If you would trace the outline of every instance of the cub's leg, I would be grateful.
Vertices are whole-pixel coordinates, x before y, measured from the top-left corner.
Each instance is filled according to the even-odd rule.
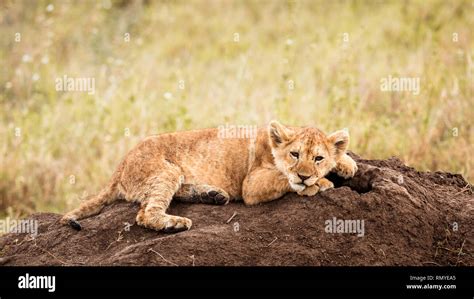
[[[251,171],[244,180],[242,188],[242,196],[245,204],[250,205],[271,201],[276,199],[291,191],[298,191],[292,189],[289,184],[288,180],[285,175],[275,168],[271,168],[259,167]]]
[[[349,156],[347,154],[343,154],[337,162],[335,169],[333,171],[340,176],[346,179],[351,178],[354,176],[358,169],[356,162]]]
[[[224,205],[228,203],[230,198],[227,192],[218,187],[202,184],[182,184],[180,188],[174,196],[174,200],[175,199],[185,202],[196,203],[204,203],[209,204]]]
[[[174,233],[190,229],[192,225],[192,221],[188,218],[166,214],[166,211],[174,195],[179,189],[184,179],[178,168],[171,165],[167,168],[161,169],[159,174],[148,179],[146,183],[142,186],[145,197],[141,203],[141,207],[136,218],[137,224],[149,228],[170,233]]]

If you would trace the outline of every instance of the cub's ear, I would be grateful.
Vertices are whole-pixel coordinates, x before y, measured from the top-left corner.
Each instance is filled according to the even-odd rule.
[[[292,133],[291,129],[288,128],[278,122],[274,120],[270,122],[269,127],[269,133],[271,144],[275,147],[284,142],[288,141],[293,133]]]
[[[334,145],[336,153],[336,155],[340,155],[346,152],[347,149],[349,144],[349,134],[348,129],[344,129],[335,132],[329,135],[328,138],[329,142]]]

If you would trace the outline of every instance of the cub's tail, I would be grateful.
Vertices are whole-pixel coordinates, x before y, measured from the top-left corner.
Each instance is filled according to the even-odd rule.
[[[103,190],[97,195],[92,196],[86,200],[82,202],[78,208],[65,214],[60,221],[63,224],[69,225],[76,230],[81,230],[82,228],[78,220],[94,215],[98,214],[106,205],[110,204],[118,199],[117,193],[112,190],[114,188],[108,188]]]

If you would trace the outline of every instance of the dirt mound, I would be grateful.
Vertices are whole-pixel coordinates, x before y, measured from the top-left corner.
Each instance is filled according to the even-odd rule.
[[[81,221],[84,230],[79,232],[58,223],[60,214],[38,213],[28,218],[38,220],[39,224],[38,235],[34,238],[28,235],[11,233],[0,238],[0,264],[7,265],[234,265],[465,265],[474,266],[474,197],[471,186],[460,175],[440,172],[424,173],[406,166],[396,158],[385,160],[365,160],[355,156],[360,169],[352,180],[331,176],[336,185],[335,189],[325,191],[313,197],[301,197],[290,193],[282,199],[255,207],[247,207],[240,203],[232,203],[226,206],[173,203],[170,213],[190,217],[193,221],[193,228],[189,231],[171,235],[144,229],[133,223],[139,207],[134,204],[122,202],[106,207],[101,214]],[[363,233],[341,233],[339,220],[359,220],[358,224],[363,223]],[[330,233],[330,228],[335,229],[337,233]]]

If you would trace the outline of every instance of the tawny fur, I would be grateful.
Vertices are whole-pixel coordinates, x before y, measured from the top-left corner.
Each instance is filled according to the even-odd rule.
[[[164,134],[148,137],[131,150],[119,165],[107,187],[98,194],[85,201],[76,209],[63,216],[61,222],[66,224],[99,213],[104,206],[118,199],[142,203],[136,220],[139,225],[156,230],[175,232],[190,229],[192,221],[188,218],[166,214],[166,211],[172,199],[190,202],[198,202],[214,204],[225,204],[230,200],[243,200],[245,204],[252,205],[274,200],[289,192],[296,192],[300,195],[309,196],[333,187],[332,183],[324,177],[332,170],[346,178],[352,177],[357,170],[357,165],[346,153],[350,137],[346,131],[338,131],[328,136],[316,128],[310,127],[287,127],[273,120],[267,128],[259,128],[255,138],[219,138],[218,129],[208,129]]]

